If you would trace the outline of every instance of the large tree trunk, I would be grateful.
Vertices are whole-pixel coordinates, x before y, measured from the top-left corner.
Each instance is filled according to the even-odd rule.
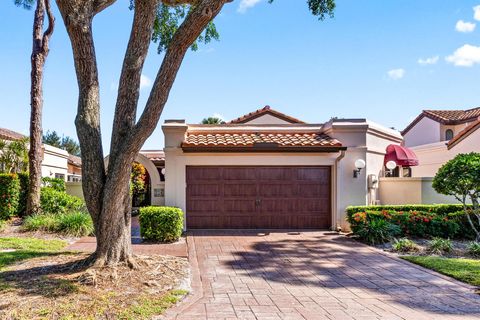
[[[40,212],[41,167],[42,161],[42,119],[43,97],[43,74],[45,62],[49,51],[49,38],[53,32],[54,24],[54,19],[52,14],[49,0],[38,0],[34,16],[33,31],[33,43],[31,59],[31,106],[30,129],[29,169],[29,190],[27,200],[27,214],[34,214]],[[49,22],[47,30],[43,33],[45,13],[47,14]]]
[[[88,209],[93,219],[97,241],[97,247],[93,257],[97,266],[110,265],[125,262],[133,265],[131,245],[131,201],[129,191],[129,186],[132,162],[147,138],[151,135],[157,125],[170,91],[187,50],[209,23],[220,11],[227,0],[136,0],[134,4],[135,15],[129,42],[125,56],[120,80],[112,136],[108,168],[104,166],[100,126],[100,108],[98,76],[92,30],[92,22],[95,15],[115,2],[115,0],[56,0],[66,26],[71,41],[79,89],[79,99],[76,126],[81,148],[82,158],[83,191]],[[161,2],[171,5],[182,3],[191,3],[195,5],[175,34],[161,65],[144,111],[137,123],[135,124],[141,74],[150,43],[157,7]]]

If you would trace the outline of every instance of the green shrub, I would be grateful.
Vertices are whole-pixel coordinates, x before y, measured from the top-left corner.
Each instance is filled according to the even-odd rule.
[[[52,232],[56,232],[59,228],[59,219],[58,215],[50,214],[38,214],[34,215],[28,216],[23,220],[22,229],[25,231],[37,231]]]
[[[476,242],[476,241],[474,242],[470,242],[467,247],[467,252],[471,255],[476,257],[480,257],[480,242]]]
[[[405,253],[418,251],[418,247],[415,242],[411,240],[406,238],[402,238],[402,239],[395,240],[392,247],[394,251],[399,252]]]
[[[413,211],[409,212],[397,211],[375,211],[357,212],[347,218],[348,221],[353,232],[356,233],[358,229],[369,223],[371,220],[378,219],[384,220],[399,227],[401,236],[426,237],[439,237],[452,238],[456,236],[461,236],[460,231],[461,227],[459,223],[454,219],[444,216],[433,214],[429,212]]]
[[[90,215],[84,212],[77,211],[59,215],[59,219],[58,232],[68,235],[77,237],[86,236],[93,234],[94,230],[93,222]]]
[[[373,245],[377,244],[381,244],[390,241],[392,238],[400,233],[399,227],[383,219],[373,218],[366,223],[362,225],[357,229],[355,233],[363,240],[368,243]]]
[[[453,249],[453,245],[451,240],[450,239],[446,239],[436,237],[434,238],[428,242],[428,251],[432,253],[441,255],[442,254],[451,252]]]
[[[39,214],[26,217],[24,220],[22,228],[25,231],[40,231],[52,233],[59,233],[65,235],[78,237],[92,235],[94,230],[92,219],[88,213],[77,211],[72,212],[57,214]]]
[[[66,192],[66,185],[64,179],[57,178],[43,177],[42,179],[42,183],[43,187],[51,188],[61,192]]]
[[[173,242],[178,240],[182,234],[183,226],[183,213],[181,209],[172,207],[152,207],[147,207],[141,208],[139,217],[141,236],[146,239],[151,240],[155,240],[165,242]]]
[[[0,219],[5,220],[13,216],[17,213],[19,201],[20,191],[20,184],[17,174],[0,174]]]
[[[17,173],[20,185],[19,199],[19,203],[18,205],[16,214],[19,216],[23,216],[26,214],[27,204],[27,200],[29,189],[29,174],[25,172]]]
[[[75,211],[82,210],[84,206],[83,200],[77,197],[68,194],[62,191],[57,190],[49,187],[44,187],[41,191],[41,208],[43,213],[49,213],[56,214],[65,213],[71,211]]]

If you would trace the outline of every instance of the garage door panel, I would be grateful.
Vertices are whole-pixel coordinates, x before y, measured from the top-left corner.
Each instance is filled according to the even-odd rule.
[[[256,174],[256,169],[254,168],[236,167],[232,167],[234,168],[224,168],[223,171],[223,179],[228,181],[229,180],[250,180],[255,181],[257,178]]]
[[[252,199],[248,200],[224,200],[223,205],[224,210],[228,215],[232,215],[234,213],[247,213],[251,215],[255,211],[256,207],[255,199]]]
[[[224,189],[224,196],[227,197],[245,197],[243,196],[255,197],[257,194],[257,184],[255,183],[244,183],[246,182],[233,183],[229,182],[228,184],[224,184],[223,191]]]
[[[189,170],[187,170],[187,181],[198,181],[207,180],[220,181],[221,179],[221,172],[222,171],[217,168],[213,167],[189,167]]]
[[[291,183],[286,182],[274,184],[265,182],[265,183],[260,182],[258,191],[260,196],[263,197],[271,197],[275,198],[282,197],[286,197],[291,196],[297,194],[296,190],[297,190],[296,186],[291,184]]]
[[[264,215],[266,213],[273,214],[271,213],[283,214],[287,214],[289,215],[294,214],[296,206],[296,199],[292,199],[272,200],[262,199],[261,204],[259,208],[259,213]]]
[[[311,229],[328,228],[331,224],[331,203],[330,176],[331,172],[329,167],[187,167],[187,228],[213,228],[218,229],[225,228],[248,229],[256,228],[267,229]]]
[[[215,196],[219,196],[220,194],[220,187],[217,183],[211,184],[204,183],[200,183],[198,184],[192,185],[189,187],[187,196],[193,197],[206,196],[210,197]]]

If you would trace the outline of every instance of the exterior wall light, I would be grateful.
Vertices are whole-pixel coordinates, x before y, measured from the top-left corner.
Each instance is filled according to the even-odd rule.
[[[396,162],[394,161],[388,161],[385,166],[386,166],[387,170],[388,169],[390,177],[392,175],[393,171],[397,166]]]
[[[365,161],[362,159],[357,159],[355,162],[355,168],[356,168],[353,172],[353,177],[357,179],[360,174],[362,169],[364,169],[366,165]]]

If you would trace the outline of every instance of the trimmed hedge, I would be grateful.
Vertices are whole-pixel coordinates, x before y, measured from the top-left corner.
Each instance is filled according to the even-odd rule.
[[[438,204],[434,205],[391,205],[357,206],[351,206],[347,207],[346,212],[348,217],[358,212],[375,211],[395,211],[399,212],[401,211],[405,212],[416,211],[421,211],[444,216],[461,211],[463,211],[463,205],[459,204]]]
[[[17,174],[0,174],[0,219],[6,220],[13,216],[17,213],[19,201],[20,191],[20,184]]]
[[[66,192],[66,185],[64,180],[59,178],[42,177],[42,183],[43,187],[51,188],[61,192]]]
[[[154,240],[164,242],[173,242],[179,239],[183,230],[183,221],[184,215],[181,209],[173,207],[157,207],[151,206],[149,207],[140,208],[139,223],[140,221],[140,232],[142,237],[148,240]]]

